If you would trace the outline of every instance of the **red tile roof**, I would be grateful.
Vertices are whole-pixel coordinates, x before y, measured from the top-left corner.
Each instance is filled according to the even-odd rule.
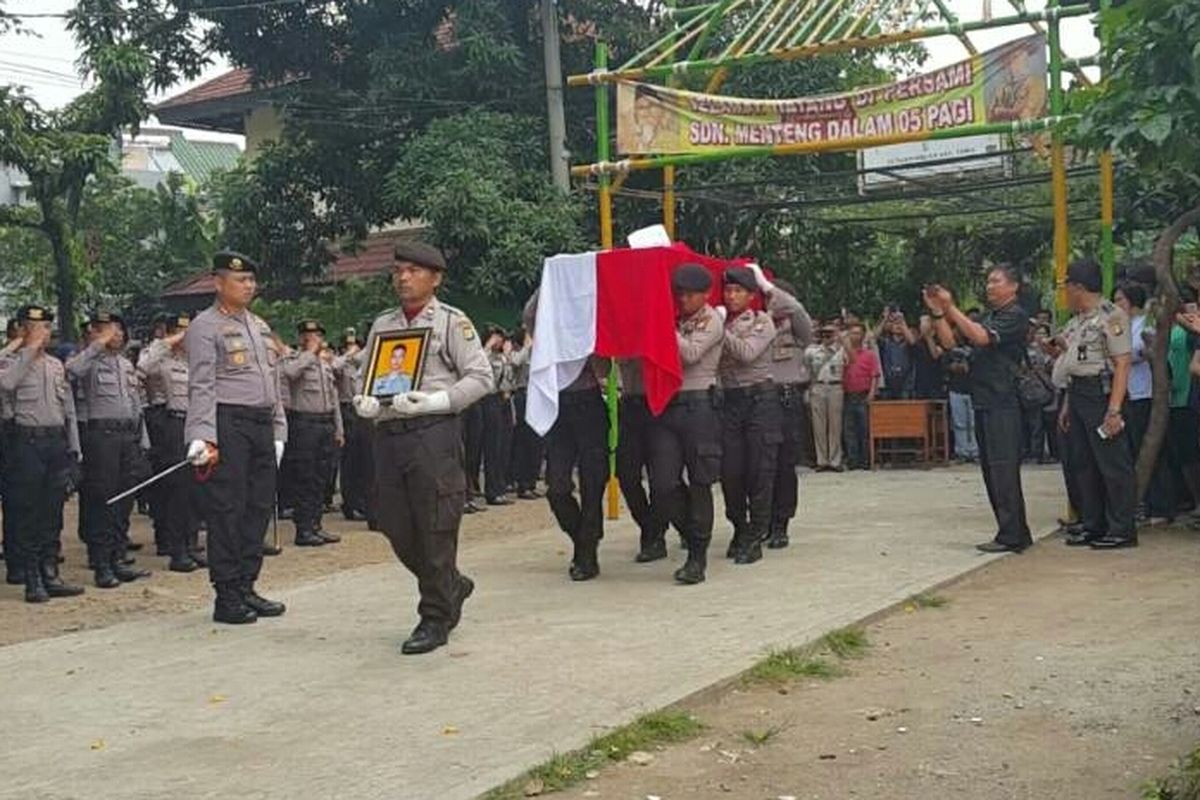
[[[208,101],[233,97],[249,93],[255,90],[252,73],[248,68],[238,68],[223,74],[157,104],[154,108],[161,109],[191,105]]]

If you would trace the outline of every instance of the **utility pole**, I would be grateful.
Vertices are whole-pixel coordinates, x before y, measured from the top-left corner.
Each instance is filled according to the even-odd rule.
[[[566,147],[566,136],[560,44],[560,35],[557,11],[557,0],[541,0],[540,8],[544,42],[544,58],[548,109],[549,147],[552,179],[555,186],[564,193],[569,191],[569,168]]]

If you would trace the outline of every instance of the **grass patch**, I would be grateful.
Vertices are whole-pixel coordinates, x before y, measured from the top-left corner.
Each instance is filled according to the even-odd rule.
[[[840,659],[860,658],[869,646],[869,642],[865,631],[861,628],[853,626],[829,632],[822,638],[821,643],[831,652]]]
[[[1193,752],[1175,764],[1167,777],[1147,783],[1142,792],[1142,800],[1200,800],[1200,747],[1197,747]]]
[[[698,735],[705,727],[696,718],[684,712],[666,710],[648,714],[593,740],[581,750],[556,755],[523,775],[483,795],[482,800],[514,800],[528,796],[553,793],[570,787],[584,780],[588,773],[609,764],[622,761],[634,751],[651,749],[658,745],[685,741]]]
[[[780,726],[773,726],[768,728],[760,730],[753,729],[742,732],[742,737],[748,742],[756,747],[760,747],[766,744],[785,730]]]
[[[824,658],[816,655],[808,648],[790,648],[784,650],[772,651],[767,657],[756,664],[747,672],[743,682],[779,684],[800,678],[813,678],[828,679],[844,674],[840,667]]]
[[[908,600],[908,604],[918,609],[935,608],[943,608],[949,604],[949,599],[941,595],[922,593],[913,596]]]

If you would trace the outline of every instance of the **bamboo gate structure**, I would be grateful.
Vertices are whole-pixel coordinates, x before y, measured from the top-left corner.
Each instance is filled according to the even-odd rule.
[[[1065,110],[1064,72],[1088,85],[1082,67],[1097,65],[1098,56],[1068,60],[1061,47],[1061,21],[1093,13],[1090,6],[1077,0],[1048,0],[1044,11],[1030,11],[1022,0],[1007,0],[1014,13],[977,21],[960,21],[944,0],[705,0],[695,5],[678,5],[678,0],[667,0],[672,29],[614,69],[609,69],[607,44],[597,41],[593,71],[568,77],[568,86],[594,88],[597,150],[595,163],[571,166],[574,178],[596,178],[601,247],[613,248],[613,196],[631,172],[662,170],[663,225],[673,240],[676,232],[676,169],[685,166],[746,158],[761,158],[851,151],[886,145],[991,134],[1022,135],[1049,131],[1054,230],[1053,251],[1056,305],[1060,312],[1065,308],[1065,280],[1070,251],[1065,125],[1074,118]],[[972,32],[1007,28],[1026,25],[1046,35],[1049,54],[1049,114],[1039,119],[967,125],[925,132],[896,133],[846,141],[822,141],[769,145],[741,145],[702,152],[651,155],[612,160],[610,115],[613,85],[621,81],[659,82],[670,86],[686,75],[707,76],[706,93],[715,93],[732,69],[762,63],[788,61],[852,50],[867,50],[948,35],[956,37],[971,56],[980,54],[968,35]],[[1111,293],[1114,277],[1114,170],[1111,152],[1099,154],[1101,257],[1105,293]],[[608,516],[615,519],[619,511],[614,459],[617,442],[617,379],[615,365],[608,376],[607,394],[610,419]],[[708,52],[708,46],[722,27],[740,20],[719,51]],[[1111,6],[1111,0],[1099,0],[1101,10]],[[925,24],[933,14],[940,23]]]

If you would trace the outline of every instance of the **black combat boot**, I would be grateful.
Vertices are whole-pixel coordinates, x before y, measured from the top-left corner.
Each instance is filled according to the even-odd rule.
[[[674,578],[678,583],[685,585],[693,585],[705,582],[707,561],[706,554],[706,548],[693,544],[688,549],[688,555],[684,565],[675,571]]]
[[[402,644],[401,652],[406,655],[422,654],[430,652],[446,644],[448,640],[448,628],[445,623],[422,619],[408,639]]]
[[[200,566],[185,549],[183,551],[172,555],[168,564],[169,571],[183,573],[189,573],[197,570]]]
[[[782,549],[788,547],[789,543],[789,538],[787,530],[788,525],[788,521],[772,522],[769,536],[765,545],[770,549]]]
[[[461,620],[463,608],[467,599],[473,594],[475,587],[474,582],[468,577],[464,575],[459,575],[456,591],[455,604],[452,617],[448,625],[449,630],[454,630],[458,625]]]
[[[282,616],[286,610],[285,604],[264,598],[256,592],[252,581],[243,581],[240,586],[243,603],[260,617],[275,617]]]
[[[92,563],[94,575],[94,584],[97,588],[106,589],[110,589],[120,586],[121,582],[115,575],[111,564],[107,560],[99,559]]]
[[[50,595],[43,583],[41,571],[34,564],[29,564],[24,571],[25,597],[25,602],[30,603],[44,603],[50,600]]]
[[[762,553],[761,536],[756,533],[752,533],[746,538],[739,541],[734,557],[734,563],[737,565],[745,565],[752,564],[758,561],[762,558]]]
[[[6,585],[23,585],[25,581],[24,570],[20,564],[16,563],[15,558],[9,557],[6,561]]]
[[[42,583],[50,598],[61,598],[77,596],[84,594],[84,587],[65,583],[60,576],[57,556],[51,556],[43,559],[41,566]]]
[[[318,547],[326,544],[326,540],[311,531],[299,531],[298,529],[294,542],[295,546],[306,547]]]
[[[253,623],[257,621],[258,616],[255,610],[246,604],[240,587],[234,583],[215,584],[216,596],[213,615],[214,622],[236,625]]]
[[[657,536],[652,532],[643,531],[640,538],[640,549],[634,560],[638,563],[648,563],[667,558],[667,547],[665,541],[665,536]]]
[[[113,555],[110,560],[112,573],[121,583],[128,583],[142,578],[146,578],[152,575],[150,571],[134,567],[123,558],[123,546],[119,546],[117,551]]]
[[[592,543],[587,545],[576,544],[573,559],[569,569],[569,577],[574,581],[579,582],[591,580],[599,576],[600,570],[598,563],[597,545]]]
[[[739,550],[751,535],[746,525],[743,524],[739,525],[735,525],[734,533],[727,547],[725,555],[726,559],[735,559]]]

